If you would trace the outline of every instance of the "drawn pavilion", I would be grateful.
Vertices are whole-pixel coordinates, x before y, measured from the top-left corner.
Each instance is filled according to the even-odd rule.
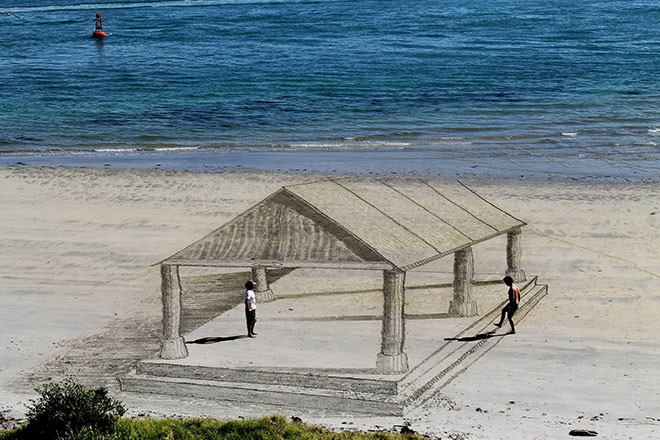
[[[349,178],[288,186],[282,188],[216,230],[161,262],[163,314],[163,335],[160,356],[164,359],[179,359],[189,355],[180,332],[181,312],[181,284],[179,278],[179,266],[228,267],[250,267],[257,285],[259,301],[272,301],[277,298],[268,285],[269,269],[283,268],[361,269],[383,271],[383,313],[380,352],[377,356],[376,369],[382,374],[398,374],[408,370],[407,354],[403,351],[405,336],[404,310],[406,272],[448,255],[454,254],[453,300],[449,304],[449,315],[462,317],[478,315],[478,306],[472,294],[474,267],[472,246],[502,234],[507,234],[507,273],[516,281],[525,281],[525,272],[520,268],[521,248],[521,229],[525,223],[495,206],[459,182],[439,183],[420,180],[399,180],[353,179]]]

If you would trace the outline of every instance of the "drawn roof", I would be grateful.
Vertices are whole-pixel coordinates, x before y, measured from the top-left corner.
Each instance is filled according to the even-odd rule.
[[[288,186],[282,188],[216,230],[162,262],[168,264],[221,266],[250,266],[255,265],[301,267],[396,268],[407,270],[417,267],[466,247],[507,232],[526,224],[487,201],[459,182],[429,182],[422,180],[409,180],[357,179],[347,178]]]

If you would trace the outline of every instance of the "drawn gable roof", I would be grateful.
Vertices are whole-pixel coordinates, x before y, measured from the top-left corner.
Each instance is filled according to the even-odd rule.
[[[357,263],[362,262],[383,261],[382,257],[348,233],[333,221],[325,217],[284,188],[282,188],[270,196],[203,238],[172,256],[167,260],[195,260],[259,262],[318,262]]]
[[[264,264],[309,265],[342,265],[346,267],[377,263],[384,267],[395,267],[405,270],[417,267],[460,249],[504,233],[525,224],[485,200],[459,182],[431,183],[421,180],[400,180],[352,179],[348,178],[295,185],[284,187],[223,226],[164,261],[171,264],[179,263],[220,265],[224,262],[242,262],[248,265]]]

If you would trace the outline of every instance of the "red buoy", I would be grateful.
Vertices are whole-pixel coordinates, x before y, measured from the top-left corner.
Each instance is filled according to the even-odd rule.
[[[102,38],[106,36],[106,34],[104,30],[103,29],[102,22],[101,13],[96,13],[95,24],[95,29],[92,35],[92,37],[98,38]]]

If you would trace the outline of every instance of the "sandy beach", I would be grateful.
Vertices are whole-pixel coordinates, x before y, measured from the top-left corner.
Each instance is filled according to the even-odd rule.
[[[591,429],[608,439],[660,438],[660,282],[660,188],[657,183],[598,183],[468,180],[463,182],[492,202],[528,223],[524,230],[523,269],[549,286],[549,294],[518,326],[518,334],[507,337],[449,385],[434,402],[404,418],[338,417],[284,409],[279,412],[338,429],[388,429],[408,423],[418,432],[441,438],[500,439],[567,438],[570,429]],[[167,171],[0,167],[0,247],[0,319],[3,337],[0,341],[0,414],[5,418],[21,418],[35,386],[71,373],[90,385],[106,385],[130,407],[129,415],[245,417],[275,413],[274,408],[258,407],[242,408],[206,401],[135,395],[119,392],[115,378],[127,373],[135,361],[151,355],[158,349],[161,313],[159,268],[154,265],[219,226],[284,185],[316,180],[322,176],[275,173],[196,173]],[[505,249],[505,236],[475,250],[476,274],[501,274],[505,261],[492,253]]]

